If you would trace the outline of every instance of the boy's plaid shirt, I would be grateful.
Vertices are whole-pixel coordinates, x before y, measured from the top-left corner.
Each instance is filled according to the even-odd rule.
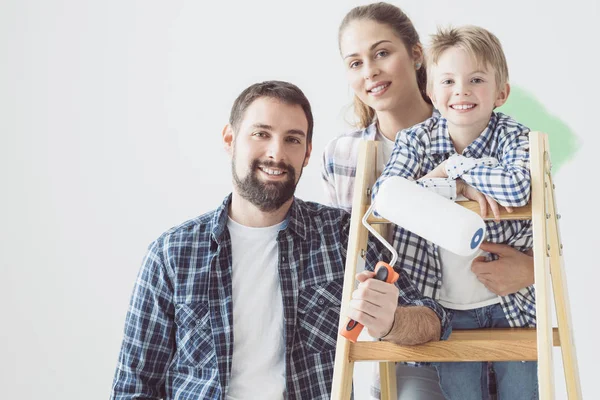
[[[230,199],[229,195],[218,209],[171,229],[151,244],[137,279],[126,320],[125,333],[110,399],[224,399],[229,385],[233,348],[233,329],[231,271],[232,265],[230,236],[226,226]],[[329,399],[332,379],[349,231],[350,215],[342,210],[303,201],[295,198],[288,213],[285,226],[278,234],[279,259],[278,264],[284,309],[286,399]],[[422,296],[403,272],[397,282],[400,305],[430,307],[440,318],[442,339],[448,337],[450,330],[447,314],[437,302]],[[379,259],[389,259],[390,255],[379,242],[370,239],[364,265],[371,271]]]
[[[528,129],[502,113],[492,113],[488,126],[480,136],[464,150],[462,155],[457,155],[449,135],[446,119],[436,116],[399,133],[396,139],[395,146],[389,161],[373,189],[374,197],[380,186],[388,177],[399,176],[412,180],[422,177],[444,161],[449,159],[446,167],[449,177],[446,181],[455,188],[448,198],[456,199],[455,179],[460,178],[481,192],[492,197],[502,206],[522,206],[528,204],[530,193],[529,151]],[[398,251],[401,265],[421,292],[426,296],[438,300],[442,281],[440,259],[437,246],[397,226],[393,234],[394,246]],[[533,240],[531,221],[488,221],[486,240],[495,243],[506,243],[521,251],[531,249]],[[534,287],[530,286],[510,295],[501,297],[501,305],[510,324],[514,327],[532,327],[536,325]]]

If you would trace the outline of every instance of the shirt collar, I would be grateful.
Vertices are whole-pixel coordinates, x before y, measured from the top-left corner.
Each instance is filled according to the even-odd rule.
[[[366,140],[375,140],[378,131],[377,126],[377,116],[375,115],[373,119],[373,121],[368,127],[364,129],[363,134],[363,139]],[[434,107],[432,112],[432,116],[429,118],[439,118],[442,116],[441,115],[438,110]]]
[[[432,153],[442,154],[455,152],[454,146],[450,138],[448,129],[447,120],[438,113],[437,118],[437,129],[432,129],[431,138],[431,147]],[[464,150],[462,155],[472,158],[481,158],[486,147],[492,137],[498,119],[496,113],[493,112],[487,126],[481,134],[468,146]]]
[[[283,224],[281,230],[286,230],[288,228],[303,239],[306,239],[306,233],[309,222],[309,218],[307,212],[304,208],[304,202],[298,198],[294,197],[293,201]],[[231,192],[224,200],[220,206],[215,211],[211,223],[212,238],[219,244],[223,238],[227,224],[228,218],[228,212],[232,197]]]

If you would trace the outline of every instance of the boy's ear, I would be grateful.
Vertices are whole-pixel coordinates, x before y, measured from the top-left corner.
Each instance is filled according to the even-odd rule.
[[[222,134],[223,144],[224,148],[231,157],[233,149],[234,134],[233,129],[230,124],[226,124],[223,129]]]
[[[434,107],[434,108],[438,109],[435,95],[434,96],[434,92],[432,89],[428,88],[427,90],[427,94],[430,99],[431,100]]]
[[[497,98],[494,104],[496,106],[494,107],[499,107],[503,105],[507,101],[510,91],[510,87],[509,83],[504,84],[504,88],[498,91]]]

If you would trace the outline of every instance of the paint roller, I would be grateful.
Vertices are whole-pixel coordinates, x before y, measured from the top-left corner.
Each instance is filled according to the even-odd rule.
[[[368,223],[368,219],[375,209],[381,217],[451,252],[464,257],[477,257],[478,249],[485,236],[485,224],[483,220],[478,214],[415,183],[399,176],[395,176],[387,179],[382,183],[375,199],[363,217],[362,222],[369,232],[381,242],[392,254],[392,258],[389,264],[380,260],[375,267],[375,279],[389,283],[393,283],[400,277],[392,266],[396,263],[398,256],[397,252],[391,244],[386,240]],[[362,324],[350,319],[342,329],[341,335],[355,343],[363,327]]]

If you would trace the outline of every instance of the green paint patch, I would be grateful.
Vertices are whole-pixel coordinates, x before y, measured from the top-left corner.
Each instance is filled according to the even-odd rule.
[[[548,134],[553,171],[555,174],[563,164],[574,156],[579,146],[578,139],[570,128],[561,120],[548,112],[542,103],[536,99],[533,95],[521,88],[516,86],[511,86],[511,91],[508,99],[504,106],[498,108],[497,111],[507,114],[533,131],[540,131]]]

